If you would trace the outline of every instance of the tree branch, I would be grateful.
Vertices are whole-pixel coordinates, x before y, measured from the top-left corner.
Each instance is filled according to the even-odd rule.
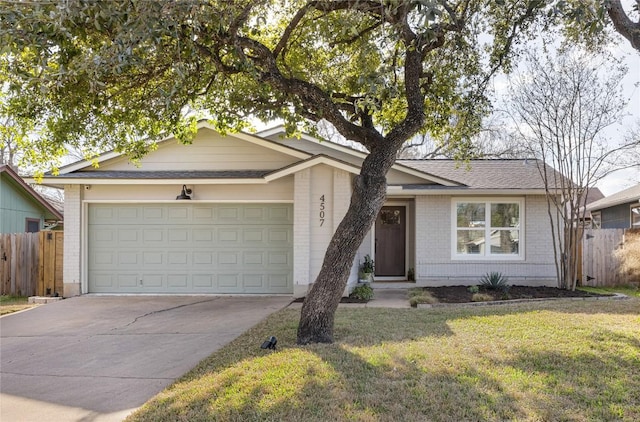
[[[620,0],[610,0],[605,2],[604,2],[608,14],[616,30],[628,40],[634,48],[640,52],[640,20],[637,22],[632,21],[629,16],[625,12]],[[640,1],[636,0],[639,10],[640,8]]]

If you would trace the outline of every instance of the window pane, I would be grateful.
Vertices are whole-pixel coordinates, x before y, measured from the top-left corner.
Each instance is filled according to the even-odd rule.
[[[475,255],[484,254],[485,248],[484,230],[457,230],[457,252],[460,254],[473,254]]]
[[[493,203],[491,206],[491,227],[519,227],[519,203]]]
[[[457,227],[485,227],[485,204],[481,203],[457,203]]]
[[[491,254],[519,254],[519,230],[495,230],[491,232]]]
[[[634,228],[640,228],[640,206],[636,206],[631,208],[631,227]]]
[[[601,214],[598,210],[598,212],[592,212],[591,214],[591,218],[592,228],[595,229],[600,229],[601,227]]]

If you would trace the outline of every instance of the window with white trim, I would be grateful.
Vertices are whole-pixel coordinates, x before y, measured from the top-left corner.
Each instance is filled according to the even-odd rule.
[[[453,254],[455,258],[472,259],[520,259],[524,257],[523,229],[524,225],[524,200],[515,198],[502,198],[488,200],[466,199],[455,199],[452,204],[453,220]]]
[[[599,211],[592,211],[591,214],[591,228],[594,229],[601,229],[601,212]]]
[[[631,228],[640,228],[640,205],[636,205],[638,206],[632,206],[631,209]]]

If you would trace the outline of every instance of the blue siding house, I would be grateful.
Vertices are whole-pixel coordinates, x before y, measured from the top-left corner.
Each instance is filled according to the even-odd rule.
[[[591,214],[592,228],[614,229],[640,228],[640,183],[622,191],[586,205]]]
[[[9,165],[0,165],[0,233],[10,233],[37,232],[43,229],[45,221],[53,221],[58,222],[62,221],[62,214],[26,183],[22,179]]]

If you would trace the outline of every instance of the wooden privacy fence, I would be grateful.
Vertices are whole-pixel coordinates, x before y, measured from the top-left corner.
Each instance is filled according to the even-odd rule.
[[[63,292],[62,270],[63,266],[63,232],[47,231],[49,232],[6,234],[0,234],[0,294],[7,295],[33,296],[58,295],[62,296]]]
[[[582,242],[582,269],[582,286],[588,286],[595,287],[623,285],[633,281],[630,277],[620,271],[620,262],[614,255],[614,251],[620,247],[624,247],[624,240],[630,235],[636,235],[640,234],[639,230],[627,229],[585,229],[584,236]]]

